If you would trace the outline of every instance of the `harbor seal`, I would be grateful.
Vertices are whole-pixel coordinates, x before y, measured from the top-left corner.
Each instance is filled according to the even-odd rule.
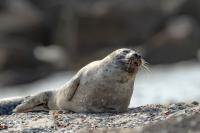
[[[133,50],[125,48],[123,48],[115,51],[110,54],[101,60],[95,61],[87,65],[81,69],[63,86],[59,89],[40,93],[37,95],[30,97],[15,108],[14,112],[25,112],[39,110],[63,110],[75,112],[90,113],[94,113],[111,112],[115,113],[127,111],[133,91],[134,81],[139,68],[142,63],[142,57],[138,53]]]

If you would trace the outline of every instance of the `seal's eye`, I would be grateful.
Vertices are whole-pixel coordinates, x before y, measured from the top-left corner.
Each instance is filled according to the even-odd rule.
[[[129,53],[131,51],[129,50],[124,50],[121,52],[125,53]]]

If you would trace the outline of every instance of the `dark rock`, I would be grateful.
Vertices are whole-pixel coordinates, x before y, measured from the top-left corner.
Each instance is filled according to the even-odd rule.
[[[54,43],[57,30],[60,19],[61,12],[66,5],[66,1],[62,0],[58,1],[52,0],[20,0],[16,1],[8,0],[2,0],[0,3],[0,65],[0,86],[7,85],[11,85],[27,83],[37,80],[46,76],[53,72],[64,68],[66,69],[66,63],[65,57],[61,62],[65,62],[58,66],[57,63],[47,62],[36,57],[34,53],[37,47],[42,46],[48,46]]]
[[[8,84],[23,83],[36,80],[47,75],[54,70],[70,68],[77,69],[91,61],[102,58],[108,53],[113,50],[120,47],[130,47],[132,48],[139,47],[144,50],[144,54],[148,62],[152,64],[169,63],[183,60],[196,59],[197,52],[200,47],[199,43],[200,27],[199,29],[200,19],[199,11],[200,3],[198,0],[170,0],[166,1],[162,0],[91,0],[84,1],[80,0],[20,0],[15,1],[11,0],[0,0],[0,76],[2,71],[13,72],[13,79],[4,80],[0,81],[3,84]],[[65,62],[60,65],[55,62],[47,62],[34,56],[35,49],[40,46],[49,46],[53,44],[62,47],[66,53],[60,62]],[[12,77],[10,75],[5,77]],[[19,74],[22,73],[20,78]],[[70,60],[65,60],[67,58]]]
[[[25,133],[34,133],[45,132],[49,132],[44,129],[40,128],[28,128],[26,129],[22,129],[24,130],[20,132]]]
[[[11,101],[13,102],[9,102],[12,100],[0,100],[0,115],[11,115],[13,113],[13,109],[15,109],[15,107],[21,103],[23,103],[21,102],[25,99],[21,98],[14,98],[16,99]]]
[[[199,102],[195,101],[194,100],[191,104],[195,105],[199,105]]]
[[[127,47],[139,46],[138,45],[142,44],[151,38],[160,28],[162,24],[175,10],[166,11],[162,5],[165,4],[158,0],[121,0],[114,0],[108,1],[104,0],[86,1],[77,0],[75,1],[70,1],[66,7],[60,19],[60,23],[58,27],[64,27],[66,28],[59,29],[57,33],[57,42],[66,46],[66,50],[73,59],[71,64],[75,64],[82,67],[85,63],[95,59],[94,57],[98,58],[102,57],[101,52],[95,52],[106,48]],[[82,57],[80,62],[80,57]]]
[[[197,57],[198,48],[200,48],[199,42],[200,40],[199,36],[200,34],[200,27],[198,23],[195,20],[188,16],[180,16],[172,19],[168,21],[164,29],[161,31],[155,34],[152,38],[150,42],[146,47],[147,50],[145,55],[150,63],[155,64],[162,63],[160,64],[167,63],[174,63],[174,62],[192,59],[198,58]]]

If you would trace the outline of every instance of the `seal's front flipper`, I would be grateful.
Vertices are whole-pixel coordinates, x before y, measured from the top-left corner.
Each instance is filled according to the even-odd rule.
[[[76,76],[72,78],[73,79],[69,81],[67,86],[66,86],[68,89],[67,95],[67,99],[68,101],[72,100],[73,97],[76,92],[77,88],[78,88],[80,83],[80,79],[79,76]]]
[[[21,104],[16,107],[13,111],[16,112],[23,112],[34,111],[36,109],[37,111],[37,107],[42,106],[45,108],[47,107],[48,101],[51,93],[49,90],[48,92],[44,92],[40,93],[39,94],[34,96],[27,100],[26,100]]]

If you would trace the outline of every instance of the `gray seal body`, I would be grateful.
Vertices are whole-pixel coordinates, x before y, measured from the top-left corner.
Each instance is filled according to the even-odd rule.
[[[124,48],[123,49],[119,49],[113,52],[101,60],[93,62],[87,65],[77,72],[77,74],[73,76],[71,80],[70,80],[64,85],[61,88],[54,91],[43,92],[29,98],[22,103],[16,107],[15,112],[24,112],[38,110],[63,110],[75,112],[88,112],[92,113],[111,112],[123,112],[127,111],[133,91],[134,82],[138,69],[142,62],[141,56],[133,50]]]

